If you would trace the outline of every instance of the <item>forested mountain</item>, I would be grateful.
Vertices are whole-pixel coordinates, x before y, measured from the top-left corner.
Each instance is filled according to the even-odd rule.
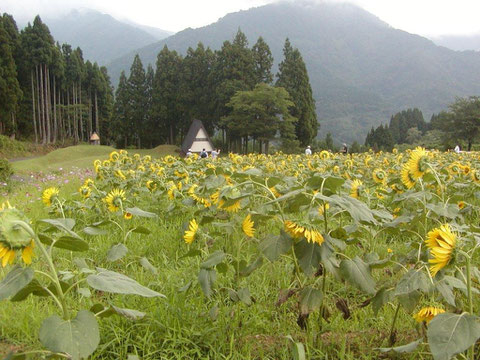
[[[47,23],[54,38],[61,43],[70,43],[74,48],[78,47],[82,48],[85,59],[96,62],[103,65],[133,50],[147,45],[153,43],[172,34],[156,28],[142,29],[140,25],[119,21],[109,15],[90,9],[84,9],[82,10],[75,10],[64,16],[57,18],[46,18],[43,20]]]
[[[200,41],[214,50],[219,49],[225,40],[231,40],[239,28],[245,33],[251,46],[260,35],[271,48],[275,66],[281,61],[284,42],[286,37],[300,50],[305,61],[316,101],[317,117],[322,125],[319,136],[323,137],[330,131],[338,141],[347,142],[354,140],[363,141],[371,127],[388,122],[392,114],[407,108],[419,108],[428,119],[432,113],[446,108],[456,97],[480,93],[480,54],[473,52],[457,52],[436,45],[428,39],[392,28],[371,14],[354,5],[327,3],[314,4],[282,2],[230,14],[211,25],[197,29],[187,29],[157,43],[144,47],[114,61],[107,66],[112,77],[112,81],[116,86],[121,71],[129,69],[137,51],[145,65],[155,63],[157,55],[166,44],[169,49],[185,54],[189,46],[195,48]]]

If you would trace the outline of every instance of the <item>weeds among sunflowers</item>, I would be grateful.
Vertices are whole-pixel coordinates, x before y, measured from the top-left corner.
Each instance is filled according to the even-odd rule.
[[[300,329],[321,333],[327,330],[332,300],[343,313],[346,322],[351,315],[347,303],[359,298],[377,314],[384,307],[393,306],[395,312],[388,337],[388,346],[371,350],[378,352],[430,352],[435,359],[449,359],[459,354],[474,360],[474,344],[480,336],[480,324],[475,312],[477,287],[480,277],[475,251],[480,241],[478,222],[480,187],[480,158],[476,153],[460,154],[433,152],[419,148],[405,153],[370,153],[346,156],[323,151],[312,156],[288,155],[236,155],[215,159],[177,158],[170,156],[159,159],[129,155],[126,151],[112,152],[108,160],[94,162],[96,179],[87,179],[73,196],[67,197],[57,188],[46,189],[41,198],[52,216],[48,219],[29,221],[22,212],[7,205],[0,209],[0,260],[3,267],[12,266],[0,284],[0,299],[22,300],[40,294],[50,296],[63,317],[53,315],[44,320],[39,337],[47,352],[68,354],[73,359],[89,357],[100,343],[98,319],[107,314],[135,318],[139,311],[113,307],[102,301],[80,311],[67,299],[86,291],[79,283],[87,284],[94,292],[159,297],[163,295],[118,272],[105,269],[126,256],[131,234],[149,234],[149,223],[183,217],[185,226],[178,234],[178,250],[184,257],[197,258],[196,280],[208,303],[228,302],[254,306],[257,295],[249,291],[248,277],[255,272],[261,272],[267,261],[280,269],[288,280],[288,289],[267,289],[283,294],[277,306],[293,300]],[[64,265],[70,251],[87,251],[96,241],[96,236],[110,234],[120,240],[107,253],[106,262],[79,272],[57,268],[60,259]],[[407,312],[412,319],[412,333],[418,340],[395,348],[398,314]],[[389,246],[402,241],[410,250],[405,253],[389,250],[379,254],[375,249],[380,241]],[[290,337],[294,356],[301,357],[304,345]],[[64,335],[68,331],[83,337],[83,342],[69,341]],[[138,263],[150,270],[155,266],[143,258]],[[18,252],[23,259],[24,265],[15,260]]]

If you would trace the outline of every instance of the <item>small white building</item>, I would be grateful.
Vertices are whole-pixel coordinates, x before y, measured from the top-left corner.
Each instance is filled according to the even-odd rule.
[[[194,119],[186,135],[182,145],[182,151],[185,155],[190,148],[192,153],[200,153],[204,148],[207,152],[211,152],[214,148],[213,144],[210,139],[205,128],[200,120]]]

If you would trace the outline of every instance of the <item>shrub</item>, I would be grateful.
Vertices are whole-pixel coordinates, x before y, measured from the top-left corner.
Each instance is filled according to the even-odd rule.
[[[7,182],[13,173],[12,167],[10,163],[7,159],[1,158],[0,159],[0,182]]]

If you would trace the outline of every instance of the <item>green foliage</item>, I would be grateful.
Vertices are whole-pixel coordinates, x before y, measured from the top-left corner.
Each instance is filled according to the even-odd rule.
[[[386,126],[381,125],[375,129],[372,128],[368,134],[365,140],[365,146],[372,148],[375,150],[380,150],[391,151],[394,145],[394,141],[389,128],[386,124]]]
[[[3,158],[0,158],[0,182],[6,183],[8,182],[12,174],[13,176],[13,171],[12,167],[10,163],[7,159]]]

